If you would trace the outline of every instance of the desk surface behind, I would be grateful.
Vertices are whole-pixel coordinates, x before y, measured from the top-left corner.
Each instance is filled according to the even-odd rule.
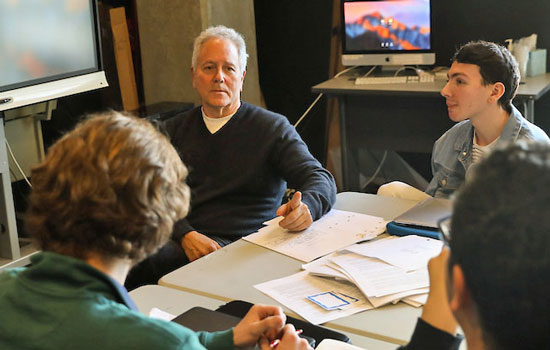
[[[430,96],[439,97],[440,93],[446,82],[443,80],[436,80],[430,83],[411,83],[395,84],[355,85],[355,76],[344,75],[326,81],[312,87],[312,92],[323,93],[330,95],[367,95],[371,94],[376,95],[407,95]],[[550,89],[550,73],[540,75],[526,78],[524,83],[520,84],[518,90],[517,97],[521,98],[537,100]]]

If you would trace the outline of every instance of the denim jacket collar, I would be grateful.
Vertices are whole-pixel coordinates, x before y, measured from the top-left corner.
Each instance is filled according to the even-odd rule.
[[[512,106],[512,111],[497,143],[503,142],[516,142],[520,134],[521,129],[524,127],[524,119],[523,117],[516,107]],[[470,156],[473,146],[474,128],[470,121],[470,126],[469,130],[458,137],[457,138],[454,145],[454,149],[459,153],[458,159],[464,166],[466,170],[468,167],[466,163],[470,161]]]
[[[525,121],[526,121],[519,111],[518,111],[516,107],[512,106],[512,111],[510,115],[509,119],[504,128],[501,134],[501,137],[499,141],[504,140],[507,142],[516,142],[520,135],[521,131],[525,126]]]
[[[466,132],[458,136],[456,139],[454,146],[455,151],[458,152],[458,160],[464,167],[464,169],[467,169],[469,164],[468,164],[471,160],[470,154],[472,153],[473,141],[472,143],[474,133],[474,129],[473,124],[469,123],[470,127]]]

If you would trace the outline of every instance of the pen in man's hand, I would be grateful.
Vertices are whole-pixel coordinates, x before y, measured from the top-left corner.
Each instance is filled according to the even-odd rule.
[[[280,342],[280,339],[276,339],[274,340],[270,343],[270,347],[274,349],[275,348],[277,347]],[[302,329],[298,329],[297,331],[296,329],[296,334],[298,335],[302,334],[303,330]]]

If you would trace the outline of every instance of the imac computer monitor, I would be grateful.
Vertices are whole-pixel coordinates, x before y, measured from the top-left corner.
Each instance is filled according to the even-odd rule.
[[[102,67],[97,7],[96,0],[32,0],[16,1],[0,0],[0,111],[11,109],[108,86]]]
[[[342,64],[346,66],[361,65],[361,66],[382,65],[400,66],[407,65],[430,65],[436,63],[431,30],[432,26],[432,17],[430,0],[418,0],[352,1],[344,0],[342,4],[343,42]]]

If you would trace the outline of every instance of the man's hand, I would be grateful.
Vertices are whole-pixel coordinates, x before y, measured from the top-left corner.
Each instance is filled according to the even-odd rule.
[[[275,339],[281,332],[286,321],[286,317],[281,308],[276,306],[254,305],[240,322],[235,327],[233,331],[233,339],[235,347],[253,346],[263,337],[268,339],[268,341]]]
[[[204,235],[196,231],[190,231],[183,237],[181,241],[181,245],[185,252],[188,258],[191,262],[201,257],[209,254],[221,248],[219,244],[215,241]]]
[[[456,334],[457,323],[455,320],[449,305],[448,300],[446,277],[449,254],[449,250],[444,246],[441,253],[429,261],[428,265],[430,281],[430,292],[426,304],[424,305],[421,318],[432,326],[447,332],[453,335]]]
[[[276,213],[279,216],[284,216],[283,220],[278,223],[283,228],[287,229],[290,231],[301,231],[307,229],[313,222],[311,214],[307,205],[301,201],[302,197],[301,192],[296,192],[293,196],[291,200],[285,204],[279,207]]]
[[[277,350],[309,350],[313,349],[308,344],[307,340],[300,338],[295,329],[293,325],[287,324],[283,329],[280,335],[280,341],[277,346]],[[262,337],[260,341],[261,349],[264,350],[271,350],[272,348],[270,345],[270,338]]]

